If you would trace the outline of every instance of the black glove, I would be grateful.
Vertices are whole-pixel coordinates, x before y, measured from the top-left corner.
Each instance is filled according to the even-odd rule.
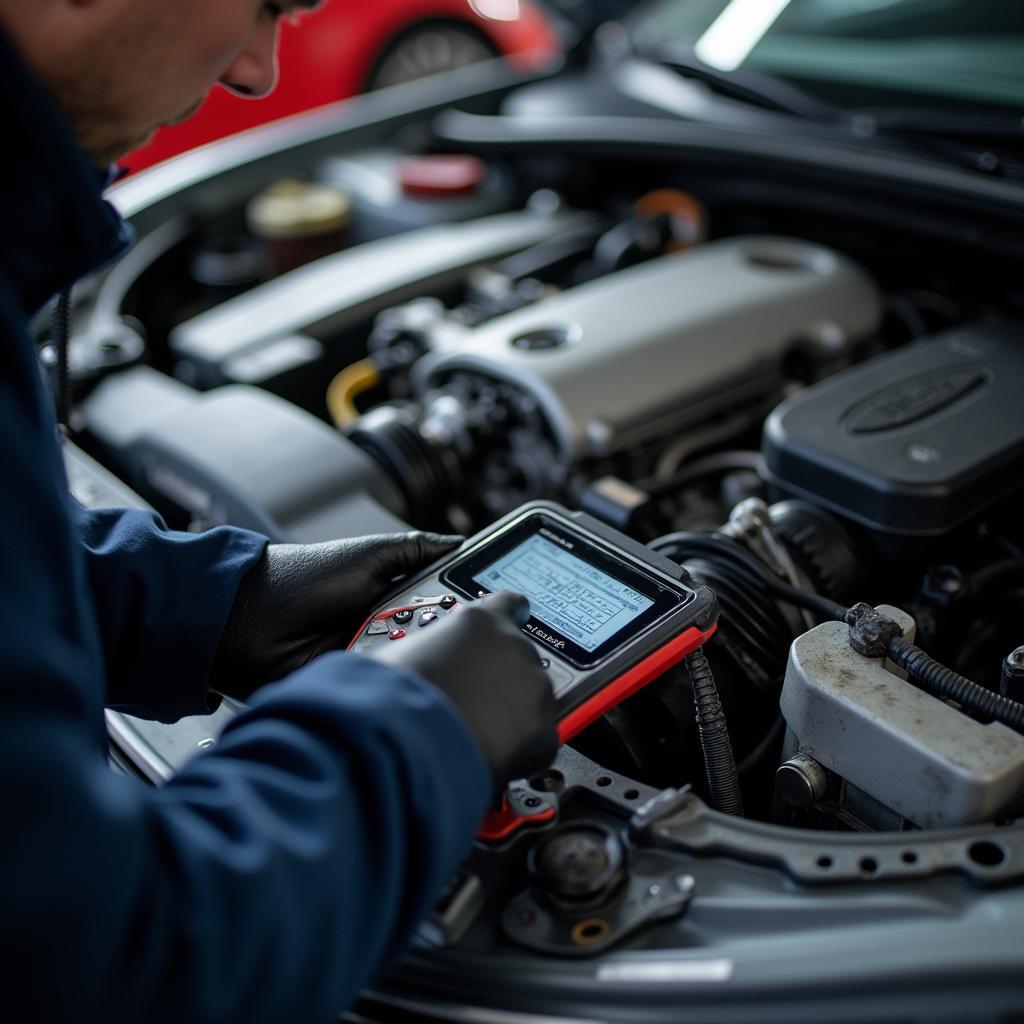
[[[497,790],[510,780],[528,776],[550,765],[558,748],[553,690],[534,646],[519,632],[529,615],[529,603],[521,595],[506,591],[467,606],[433,625],[373,654],[380,661],[417,673],[443,691],[460,710],[491,771]]]
[[[269,545],[262,559],[244,576],[216,652],[208,684],[210,690],[242,699],[258,687],[292,672],[327,650],[346,646],[383,597],[393,588],[395,577],[413,574],[455,548],[463,539],[419,532],[370,536],[311,545]]]

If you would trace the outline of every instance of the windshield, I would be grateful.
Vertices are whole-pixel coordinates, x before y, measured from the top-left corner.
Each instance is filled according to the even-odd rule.
[[[655,0],[637,11],[631,27],[637,50],[671,62],[674,53],[684,62],[697,60],[724,73],[743,69],[785,79],[816,98],[841,108],[887,107],[984,108],[1018,112],[1024,110],[1024,0],[701,0]]]

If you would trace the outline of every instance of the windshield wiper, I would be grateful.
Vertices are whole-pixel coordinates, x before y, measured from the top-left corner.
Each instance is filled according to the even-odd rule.
[[[913,142],[928,149],[933,153],[976,171],[1016,178],[1024,177],[1024,165],[1020,162],[1024,153],[1024,118],[1016,114],[957,113],[935,110],[860,110],[851,116],[851,128],[859,137],[880,139],[891,138]]]
[[[646,41],[641,46],[634,40],[634,53],[641,58],[652,60],[679,72],[682,76],[705,84],[716,94],[776,113],[786,114],[829,126],[863,142],[872,141],[882,145],[897,143],[970,170],[1017,179],[1024,178],[1024,163],[1017,155],[1024,155],[1024,118],[1018,115],[905,109],[877,109],[843,110],[810,96],[784,80],[746,68],[724,71],[707,64],[698,57],[692,45]]]
[[[1024,144],[1024,117],[1014,114],[956,113],[934,110],[888,110],[860,111],[856,116],[870,119],[874,124],[875,131],[889,131],[908,134],[932,135],[978,142],[1018,141]]]
[[[813,120],[834,123],[842,119],[842,111],[812,97],[793,86],[769,75],[743,68],[726,72],[704,63],[697,55],[692,45],[674,44],[648,44],[639,55],[654,60],[679,72],[686,77],[706,84],[717,94],[765,109]]]

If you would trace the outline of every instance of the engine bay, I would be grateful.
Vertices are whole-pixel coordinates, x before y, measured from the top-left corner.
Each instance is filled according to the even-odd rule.
[[[451,998],[437,955],[531,957],[532,980],[552,1006],[584,1007],[541,962],[591,962],[610,950],[704,952],[692,977],[705,986],[731,978],[745,944],[784,928],[812,942],[816,930],[918,915],[921,927],[977,894],[1019,885],[1024,873],[1024,573],[1024,406],[1024,309],[1007,227],[985,234],[998,212],[940,206],[925,187],[915,201],[834,171],[753,166],[751,155],[592,144],[585,159],[549,125],[524,139],[513,96],[499,109],[432,120],[430,132],[383,122],[378,134],[317,135],[196,183],[171,200],[144,176],[124,186],[122,204],[140,232],[136,247],[110,271],[76,290],[70,361],[74,395],[70,478],[81,500],[109,470],[180,530],[234,523],[291,542],[415,527],[472,534],[530,501],[549,500],[580,510],[677,563],[717,594],[721,622],[704,651],[721,699],[744,814],[716,811],[695,706],[697,680],[676,666],[572,740],[549,770],[509,791],[517,829],[481,842],[436,909],[393,992]],[[946,670],[972,682],[982,698],[940,691],[880,654],[854,650],[846,623],[781,596],[779,586],[846,607],[865,602]],[[111,715],[113,738],[154,782],[215,737],[215,723],[158,726]],[[597,977],[625,999],[658,973],[642,959],[601,961]],[[491,980],[504,1005],[524,1008],[512,974]],[[871,901],[856,902],[865,885],[880,886]]]

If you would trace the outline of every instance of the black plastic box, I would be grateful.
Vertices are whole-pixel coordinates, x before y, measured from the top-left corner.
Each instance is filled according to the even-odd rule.
[[[782,491],[825,507],[876,532],[913,537],[942,536],[999,500],[1021,490],[1024,479],[1024,323],[977,324],[949,331],[871,360],[810,387],[778,407],[766,422],[762,446],[769,482]]]

